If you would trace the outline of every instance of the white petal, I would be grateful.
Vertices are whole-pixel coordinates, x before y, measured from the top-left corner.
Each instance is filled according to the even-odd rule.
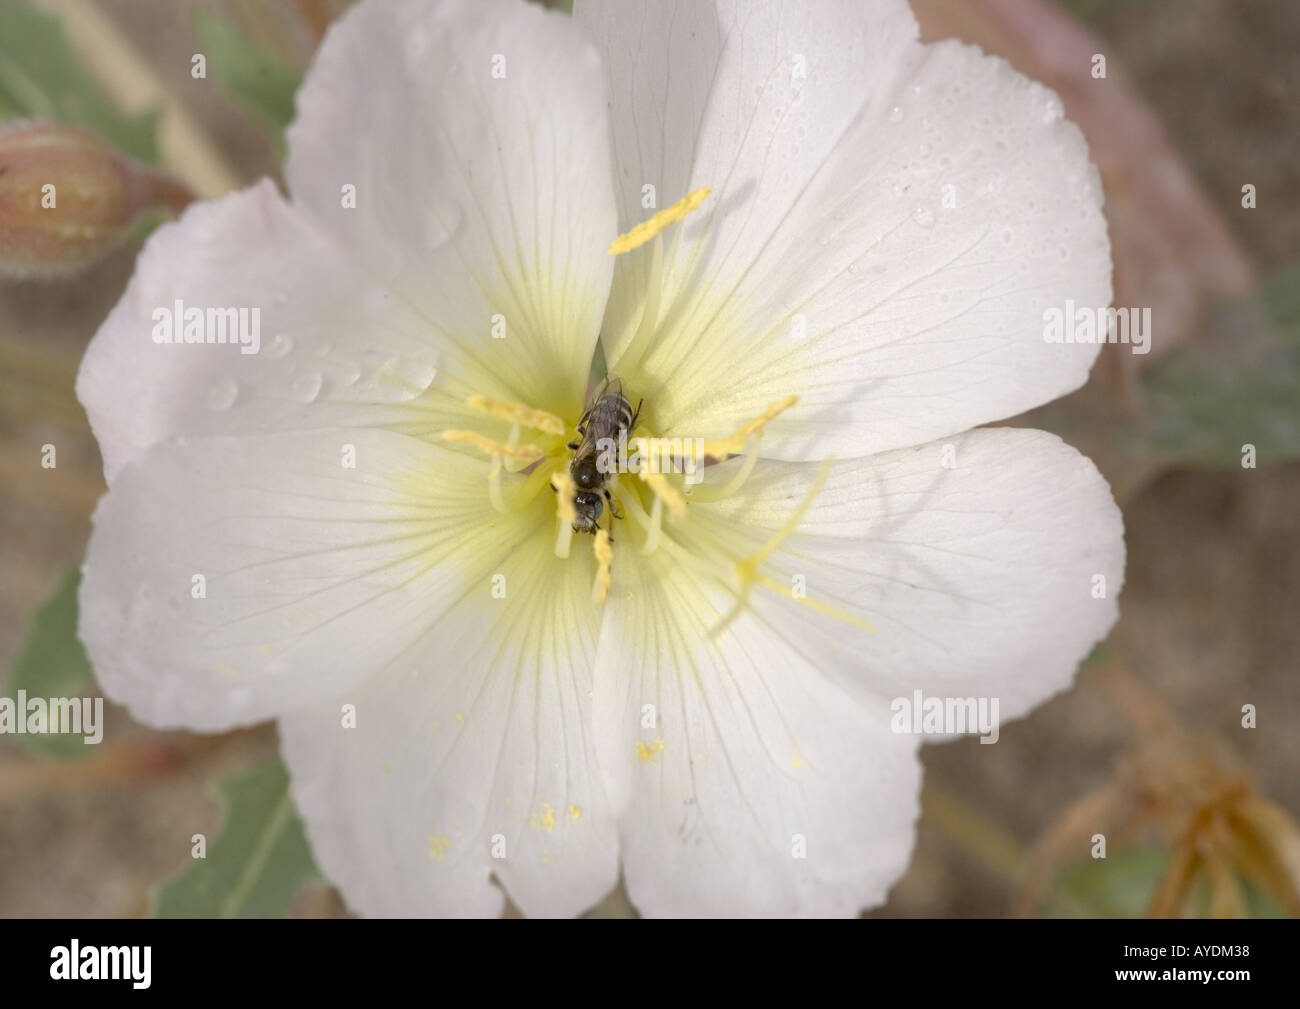
[[[1106,484],[1091,462],[1054,436],[1037,430],[979,429],[949,440],[863,459],[838,461],[797,530],[763,568],[783,586],[793,587],[798,575],[808,598],[829,602],[874,624],[874,635],[811,611],[762,587],[750,596],[753,609],[821,669],[845,675],[847,681],[888,700],[921,689],[926,695],[998,697],[1001,719],[1014,718],[1070,685],[1079,662],[1115,622],[1124,569],[1123,521]],[[702,507],[688,519],[697,537],[726,545],[736,556],[753,551],[784,523],[805,494],[819,468],[811,464],[765,462],[758,466],[739,496]]]
[[[705,584],[662,550],[647,560],[634,556],[620,565],[597,656],[596,725],[611,796],[617,805],[626,884],[631,899],[644,915],[848,915],[883,901],[888,888],[905,870],[910,854],[920,779],[916,737],[891,734],[887,706],[853,697],[807,661],[795,645],[751,614],[742,615],[716,644],[709,632],[731,606],[728,594]]]
[[[356,6],[332,28],[298,97],[298,116],[289,131],[286,173],[293,197],[353,249],[357,260],[415,305],[453,350],[440,362],[444,373],[467,379],[493,375],[505,396],[556,412],[573,410],[587,377],[612,270],[606,248],[616,234],[605,92],[596,52],[567,18],[533,4],[463,0],[370,2]],[[356,209],[344,207],[342,193],[355,186]],[[496,316],[506,325],[503,338],[493,338]]]
[[[468,594],[490,601],[490,575],[515,541],[549,519],[544,510],[500,517],[487,503],[486,462],[387,431],[321,430],[243,438],[213,438],[157,447],[122,471],[96,511],[80,594],[80,633],[106,694],[149,725],[214,730],[259,721],[333,695],[410,652],[436,647],[435,621]],[[345,465],[351,447],[356,468]]]
[[[707,184],[712,196],[665,242],[663,299],[657,331],[631,348],[653,254],[646,248],[620,258],[604,331],[608,359],[626,380],[634,378],[658,432],[711,437],[728,433],[788,393],[800,394],[800,404],[770,427],[762,452],[782,458],[859,455],[923,442],[1017,413],[1080,386],[1098,350],[1096,344],[1047,344],[1043,312],[1073,302],[1093,310],[1110,304],[1110,262],[1099,180],[1078,129],[1062,119],[1058,98],[996,60],[955,42],[921,47],[905,5],[852,2],[762,7],[720,0],[640,12],[604,3],[578,8],[606,55],[611,87],[623,226],[647,216],[638,203],[643,183],[659,185],[665,202]]]
[[[415,398],[432,380],[440,353],[427,324],[356,267],[340,247],[289,207],[268,180],[248,190],[189,208],[178,221],[158,228],[141,254],[128,289],[91,342],[78,375],[77,390],[99,443],[108,479],[154,444],[178,436],[248,433],[357,422],[377,425],[401,416],[385,407]],[[155,343],[155,312],[172,313],[177,301],[187,310],[245,309],[251,334],[256,311],[258,352],[248,353],[233,343]]]
[[[591,564],[559,561],[552,555],[552,536],[533,535],[502,543],[494,571],[505,578],[506,598],[492,598],[488,578],[435,622],[422,641],[376,678],[281,721],[283,751],[292,775],[292,790],[320,866],[355,911],[378,916],[490,915],[502,907],[498,881],[522,910],[531,915],[573,915],[594,904],[615,885],[618,875],[616,832],[600,779],[591,734],[591,692],[598,611],[591,601]],[[341,728],[341,705],[356,705],[356,728]]]

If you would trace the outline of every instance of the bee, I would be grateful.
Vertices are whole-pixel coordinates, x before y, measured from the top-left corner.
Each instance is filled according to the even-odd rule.
[[[610,505],[611,520],[623,517],[608,488],[616,468],[609,465],[610,453],[601,449],[601,442],[616,444],[634,431],[640,414],[641,402],[634,412],[618,377],[609,375],[591,398],[577,425],[580,439],[568,443],[567,448],[574,452],[568,471],[576,486],[574,531],[595,534],[606,502]],[[599,462],[604,457],[605,466]]]

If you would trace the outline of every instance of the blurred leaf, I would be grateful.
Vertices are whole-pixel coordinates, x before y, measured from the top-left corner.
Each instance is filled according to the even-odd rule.
[[[220,835],[208,841],[206,859],[199,859],[159,887],[155,899],[154,916],[160,918],[276,918],[285,916],[295,895],[305,885],[320,879],[289,792],[287,771],[280,759],[272,759],[252,770],[223,780],[216,789],[226,804],[226,819]]]
[[[97,90],[95,83],[83,72],[66,41],[61,24],[56,18],[34,10],[17,0],[0,0],[0,116],[39,118],[89,128],[114,147],[146,164],[157,164],[156,112],[125,116]]]
[[[209,12],[199,11],[196,26],[209,70],[229,94],[275,129],[277,142],[283,144],[282,133],[294,116],[294,96],[301,81],[301,74],[283,65],[231,23]]]
[[[1090,860],[1072,867],[1062,875],[1059,886],[1067,897],[1089,916],[1105,918],[1142,918],[1168,862],[1168,853],[1161,849],[1132,847],[1122,849],[1103,859]],[[1049,915],[1055,917],[1067,916],[1061,900],[1049,903]]]
[[[1046,913],[1051,917],[1144,918],[1159,882],[1168,865],[1169,853],[1163,849],[1143,847],[1125,847],[1103,858],[1077,864],[1063,873],[1058,883],[1056,894],[1048,903]],[[1278,903],[1244,877],[1239,881],[1245,893],[1249,918],[1285,918],[1285,913]],[[1194,891],[1193,905],[1202,917],[1209,917],[1209,891],[1202,877]]]
[[[1300,268],[1290,268],[1263,285],[1257,295],[1225,307],[1215,315],[1208,329],[1209,339],[1176,352],[1142,376],[1143,419],[1133,435],[1135,445],[1159,457],[1175,461],[1240,465],[1243,444],[1255,444],[1258,464],[1300,458],[1300,310]]]
[[[1114,661],[1114,655],[1104,644],[1098,643],[1086,657],[1082,660],[1081,668],[1090,668],[1094,666],[1107,664]]]
[[[1150,365],[1137,375],[1139,412],[1135,418],[1112,399],[1085,396],[1087,389],[1025,415],[1024,422],[1055,432],[1096,460],[1113,485],[1123,478],[1122,462],[1241,466],[1243,444],[1255,445],[1257,466],[1300,458],[1300,291],[1300,265],[1282,271],[1247,298],[1227,304],[1215,312],[1202,335]],[[1158,339],[1161,323],[1154,317]]]
[[[16,699],[18,690],[25,690],[29,697],[53,698],[78,696],[92,681],[91,666],[76,633],[77,621],[77,593],[81,572],[74,568],[63,575],[54,591],[33,615],[24,642],[10,671],[7,695]],[[83,736],[71,734],[24,734],[12,737],[34,752],[60,758],[92,756],[96,747],[86,745]]]

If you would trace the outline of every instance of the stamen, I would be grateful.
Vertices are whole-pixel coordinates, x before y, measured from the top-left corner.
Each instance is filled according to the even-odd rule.
[[[500,477],[503,466],[502,456],[495,452],[492,456],[492,465],[488,475],[489,491],[489,499],[496,512],[504,514],[508,511],[500,487]],[[513,448],[517,446],[520,432],[520,425],[513,422],[506,446]]]
[[[726,484],[719,486],[702,486],[694,490],[691,496],[693,501],[704,503],[723,500],[740,490],[753,471],[759,458],[758,451],[759,437],[751,434],[746,442],[744,459],[737,471]]]
[[[575,500],[577,491],[576,485],[568,471],[560,469],[551,475],[550,481],[557,493],[557,515],[560,521],[554,551],[556,556],[566,560],[570,554],[573,532],[572,524],[577,517]]]
[[[521,404],[499,401],[477,394],[468,397],[467,404],[470,408],[497,418],[514,422],[528,428],[552,435],[563,435],[566,429],[564,422],[553,414]]]
[[[654,554],[659,546],[662,535],[662,524],[664,504],[664,499],[656,494],[650,517],[650,525],[646,539],[642,546],[641,553],[647,556]]]
[[[635,249],[649,241],[671,224],[679,221],[696,208],[709,196],[710,188],[706,186],[689,194],[670,207],[658,212],[650,219],[638,225],[614,241],[607,250],[610,255],[620,255]]]
[[[561,469],[551,475],[550,481],[557,493],[557,511],[560,519],[567,523],[572,524],[576,518],[576,485],[570,473]]]
[[[801,502],[783,524],[757,551],[735,564],[735,572],[740,584],[735,605],[713,630],[715,637],[734,621],[746,604],[753,584],[758,584],[811,609],[844,621],[872,633],[876,630],[869,622],[830,604],[814,599],[794,596],[785,585],[758,571],[758,567],[793,533],[827,479],[833,460],[829,457],[823,464],[816,478]]]
[[[545,452],[540,448],[531,444],[516,447],[484,436],[471,430],[443,430],[441,436],[444,440],[468,442],[489,453],[495,453],[505,457],[529,462],[533,462],[545,457]]]
[[[643,468],[638,475],[650,488],[655,494],[658,500],[662,500],[673,514],[680,518],[686,516],[686,502],[684,498],[667,480],[664,474],[655,472],[650,472]]]
[[[747,439],[752,435],[761,435],[764,425],[794,405],[798,400],[798,396],[790,395],[777,402],[770,405],[762,414],[739,429],[728,438],[705,442],[703,448],[704,454],[720,458],[745,451]]]
[[[612,567],[613,551],[608,531],[600,527],[596,532],[593,546],[593,550],[597,561],[598,568],[593,588],[593,600],[599,605],[605,602],[612,580]]]

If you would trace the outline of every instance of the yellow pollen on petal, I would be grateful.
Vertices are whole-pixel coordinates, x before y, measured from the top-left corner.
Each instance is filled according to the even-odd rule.
[[[727,438],[704,442],[703,454],[720,458],[745,451],[748,438],[752,435],[761,435],[764,425],[797,403],[799,396],[789,395],[781,400],[770,405],[761,415],[747,423]]]
[[[581,819],[582,815],[582,810],[576,805],[569,805],[569,813],[571,817],[575,822]]]
[[[710,188],[706,186],[689,194],[671,206],[657,213],[648,220],[636,226],[613,242],[608,249],[609,255],[619,255],[634,250],[652,239],[670,225],[682,219],[701,204],[710,195]]]
[[[436,861],[443,861],[452,844],[450,838],[442,836],[428,835],[429,850],[429,854],[432,859]]]
[[[657,739],[650,743],[638,742],[636,746],[636,751],[640,760],[644,762],[651,762],[657,754],[665,750],[667,745],[665,741],[661,739]]]
[[[529,462],[533,462],[544,458],[546,453],[540,448],[531,444],[516,447],[487,437],[472,431],[451,429],[442,431],[441,436],[444,440],[467,442],[489,453]]]
[[[556,820],[554,807],[548,803],[541,803],[541,813],[536,814],[530,818],[530,826],[539,831],[550,831],[556,826]]]
[[[593,548],[598,568],[593,589],[593,600],[599,605],[605,603],[612,580],[612,570],[613,550],[608,531],[600,527],[595,533]]]
[[[563,435],[565,431],[565,424],[560,418],[545,411],[519,404],[495,400],[479,394],[468,396],[466,403],[472,409],[500,419],[520,424],[521,426],[553,435]]]

